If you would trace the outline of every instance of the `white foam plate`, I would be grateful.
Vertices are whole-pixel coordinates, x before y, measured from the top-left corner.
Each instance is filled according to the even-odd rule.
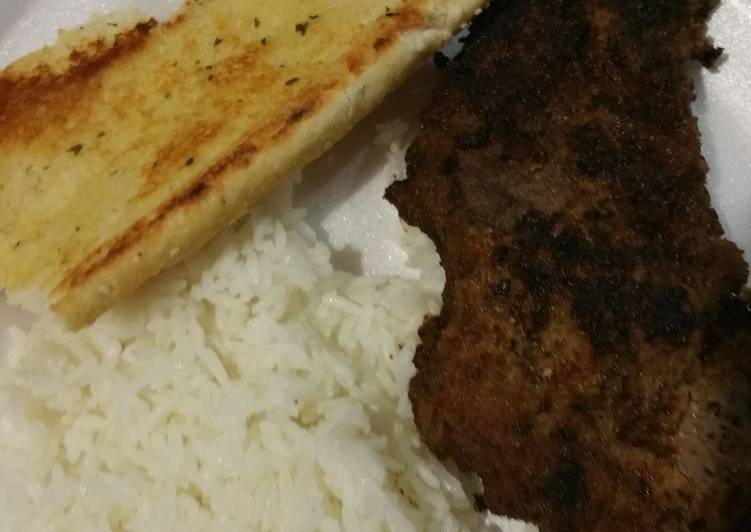
[[[419,103],[426,101],[438,74],[426,65],[370,117],[320,160],[303,170],[304,184],[299,191],[301,201],[308,206],[312,223],[337,251],[335,256],[342,266],[361,270],[364,274],[390,274],[409,275],[404,266],[405,253],[389,237],[398,220],[396,211],[381,198],[393,174],[400,171],[388,157],[389,146],[375,144],[378,124],[398,118],[404,122],[403,147],[416,126]],[[704,153],[710,164],[708,187],[728,237],[745,250],[747,261],[751,257],[751,0],[724,0],[710,23],[710,32],[718,45],[726,49],[726,59],[714,73],[697,69],[695,111],[699,117]],[[95,15],[125,8],[134,8],[161,19],[169,17],[180,4],[182,0],[0,0],[0,68],[24,54],[55,41],[58,29],[79,25]],[[26,313],[6,304],[0,295],[0,357],[4,352],[3,346],[5,333],[12,324],[27,328],[34,319]]]
[[[395,211],[381,199],[383,190],[397,169],[387,164],[388,146],[373,145],[378,123],[400,117],[405,123],[405,144],[417,121],[417,110],[427,99],[437,74],[427,65],[393,95],[371,116],[329,153],[303,171],[306,184],[302,189],[302,200],[310,209],[312,222],[337,250],[344,265],[361,269],[366,274],[409,274],[404,269],[404,253],[389,237],[397,220]],[[737,243],[751,260],[751,107],[751,0],[724,0],[711,21],[710,32],[718,45],[726,47],[726,59],[715,72],[697,69],[697,98],[695,109],[700,121],[704,153],[710,164],[709,187],[713,202],[729,238]],[[161,19],[167,18],[178,8],[182,0],[0,0],[0,69],[20,56],[56,41],[58,29],[78,26],[95,15],[131,7]],[[4,332],[12,323],[28,327],[30,316],[4,303],[0,295],[0,350]]]

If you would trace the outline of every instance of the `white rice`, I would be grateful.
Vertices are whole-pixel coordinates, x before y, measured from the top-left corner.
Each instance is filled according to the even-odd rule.
[[[155,281],[87,329],[72,335],[49,323],[38,324],[27,334],[15,329],[11,351],[0,357],[0,532],[215,531],[455,531],[473,510],[461,483],[419,441],[407,395],[418,328],[426,314],[438,312],[444,277],[434,245],[416,229],[404,228],[402,238],[412,267],[422,272],[420,278],[360,277],[333,269],[329,250],[304,222],[304,212],[293,209],[286,193],[225,233],[199,255]]]

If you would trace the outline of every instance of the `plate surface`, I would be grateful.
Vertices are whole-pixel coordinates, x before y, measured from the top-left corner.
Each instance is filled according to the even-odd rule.
[[[402,125],[403,135],[399,148],[403,149],[416,125],[419,105],[426,101],[438,74],[427,65],[393,95],[370,117],[329,153],[303,171],[304,184],[300,189],[300,200],[309,207],[311,221],[338,251],[343,265],[371,274],[410,274],[403,267],[405,254],[389,237],[398,220],[396,212],[382,198],[382,192],[394,175],[404,170],[388,156],[392,147],[377,143],[378,126],[388,120]],[[729,237],[745,250],[747,260],[751,260],[751,176],[751,0],[724,0],[710,23],[710,33],[718,45],[726,49],[726,58],[715,72],[697,69],[697,98],[695,106],[703,136],[703,149],[710,165],[709,188],[716,208]],[[97,14],[131,8],[161,19],[167,18],[178,8],[182,0],[0,0],[0,68],[24,54],[55,41],[58,29],[77,26]],[[5,332],[12,323],[27,327],[31,318],[17,309],[7,306],[0,295],[0,351]]]
[[[436,71],[427,65],[329,153],[302,171],[303,183],[298,190],[299,200],[309,208],[311,222],[336,250],[335,258],[340,266],[370,274],[412,275],[404,266],[405,253],[390,237],[399,220],[396,210],[382,199],[384,189],[394,177],[404,172],[401,156],[416,126],[420,104],[426,102],[437,76]],[[751,98],[751,0],[724,0],[710,23],[710,33],[718,46],[726,48],[726,58],[715,72],[697,69],[696,80],[697,98],[695,107],[703,137],[703,149],[710,166],[709,187],[712,198],[728,236],[745,251],[747,260],[751,260]],[[0,68],[22,55],[56,40],[57,29],[81,24],[94,15],[125,8],[134,8],[161,19],[168,17],[180,4],[182,0],[0,0]],[[4,356],[4,345],[10,325],[28,327],[34,317],[5,303],[0,294],[0,356]],[[387,124],[401,133],[401,140],[395,146],[378,142],[379,130]]]

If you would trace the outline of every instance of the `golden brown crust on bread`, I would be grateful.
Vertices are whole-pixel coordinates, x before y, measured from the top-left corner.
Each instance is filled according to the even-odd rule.
[[[236,0],[214,0],[187,4],[175,18],[163,24],[148,20],[100,34],[84,31],[16,63],[0,74],[0,283],[13,292],[37,291],[73,327],[83,325],[162,269],[188,256],[220,229],[235,220],[279,180],[325,151],[408,74],[411,68],[442,43],[483,4],[477,0],[404,0],[400,2],[312,0],[302,10],[283,1],[247,3]]]

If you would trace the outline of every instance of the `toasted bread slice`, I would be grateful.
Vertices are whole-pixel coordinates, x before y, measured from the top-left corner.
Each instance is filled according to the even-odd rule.
[[[256,0],[189,0],[168,23],[109,16],[62,36],[58,44],[21,59],[0,73],[0,283],[17,299],[42,301],[74,328],[82,326],[163,269],[182,260],[242,214],[283,177],[320,155],[367,113],[426,56],[448,40],[452,32],[472,16],[484,0]]]

